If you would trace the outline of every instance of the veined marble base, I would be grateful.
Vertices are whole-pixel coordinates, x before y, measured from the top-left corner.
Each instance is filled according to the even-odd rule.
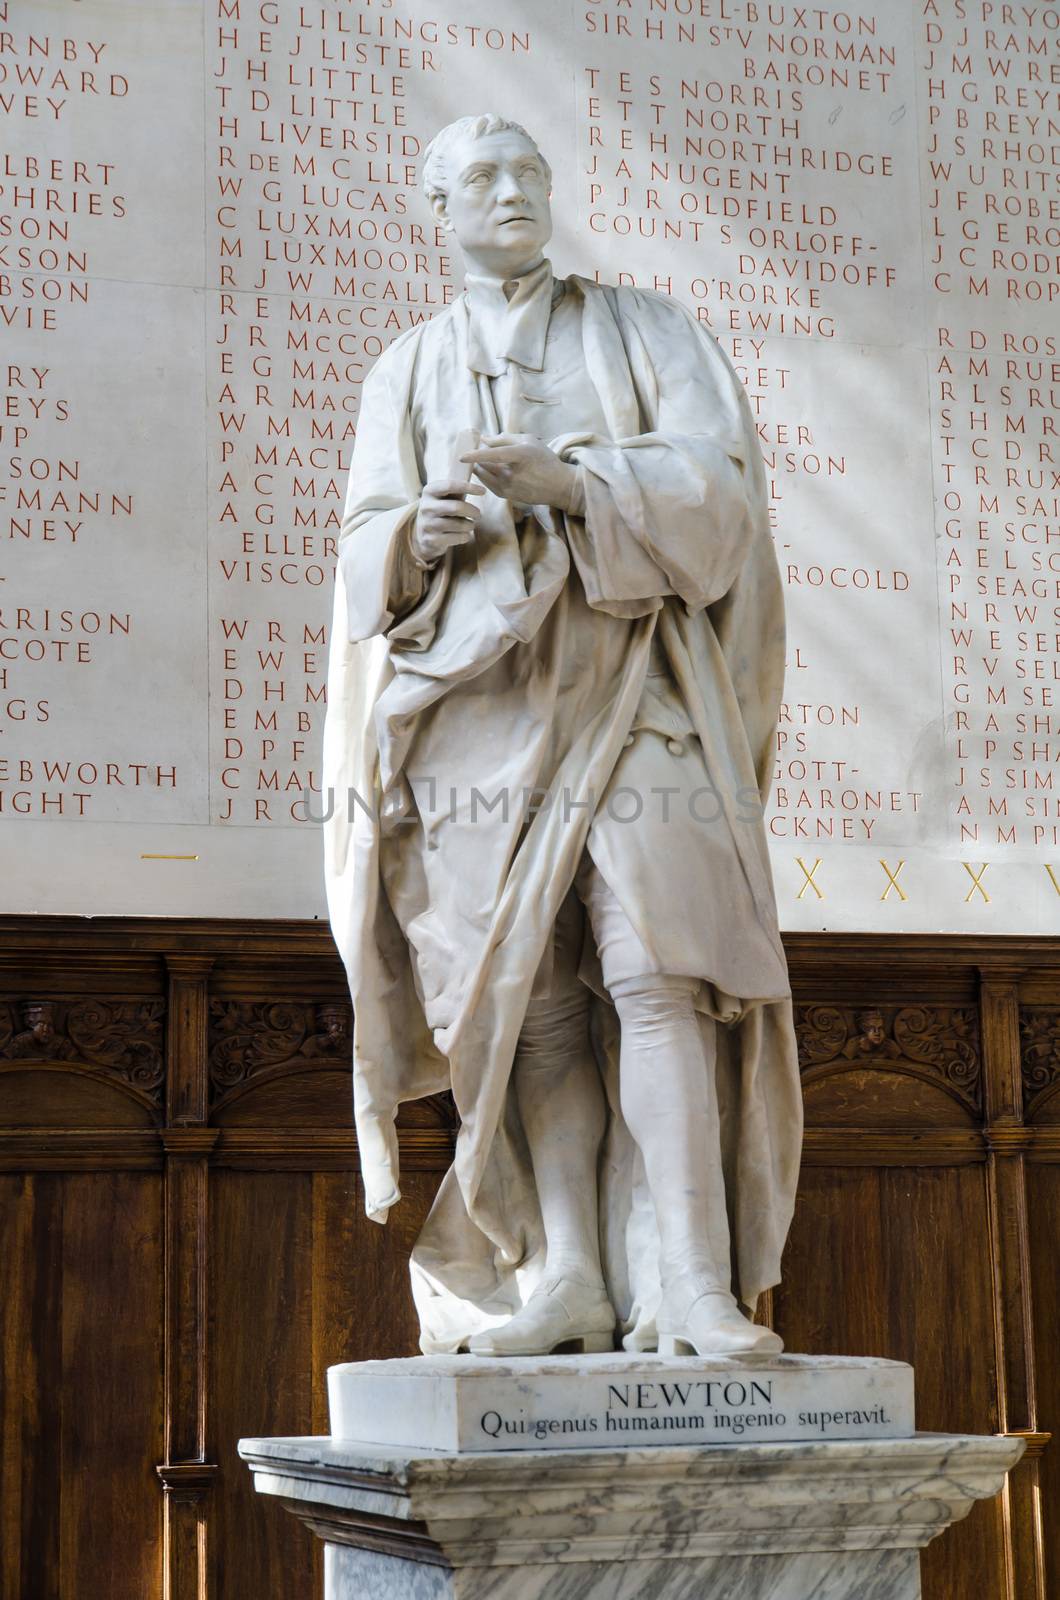
[[[325,1551],[325,1600],[809,1600],[920,1600],[919,1557],[916,1551],[679,1559],[671,1561],[635,1560],[619,1565],[609,1562],[560,1567],[548,1564],[460,1571],[397,1560],[392,1557],[328,1544]]]
[[[347,1364],[328,1369],[331,1437],[361,1444],[463,1452],[797,1441],[911,1436],[914,1431],[914,1374],[910,1365],[881,1359],[802,1355],[664,1358],[649,1353],[507,1358],[436,1356]]]
[[[995,1495],[1024,1450],[1021,1439],[921,1434],[909,1438],[834,1442],[451,1454],[368,1447],[322,1438],[243,1440],[239,1447],[260,1492],[276,1496],[326,1541],[326,1600],[692,1600],[920,1600],[918,1549],[969,1511],[974,1500]]]

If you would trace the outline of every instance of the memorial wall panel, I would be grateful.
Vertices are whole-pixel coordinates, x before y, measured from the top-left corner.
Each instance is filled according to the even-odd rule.
[[[439,11],[425,0],[183,0],[123,7],[100,0],[0,2],[0,308],[5,342],[0,523],[0,806],[10,911],[321,917],[324,913],[318,818],[331,580],[362,379],[386,344],[459,294],[462,270],[418,189],[423,148],[434,130],[470,108],[500,108],[536,131],[555,171],[557,269],[668,291],[689,306],[735,363],[759,423],[791,638],[769,825],[781,920],[790,929],[1044,933],[1060,928],[1060,206],[1060,25],[1055,8],[900,0],[867,8],[801,7],[751,0],[550,0]]]

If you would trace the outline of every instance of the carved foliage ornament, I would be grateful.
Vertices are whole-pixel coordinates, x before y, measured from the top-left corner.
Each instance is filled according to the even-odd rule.
[[[895,1008],[814,1006],[795,1007],[796,1032],[802,1069],[804,1075],[825,1067],[840,1068],[846,1065],[878,1065],[884,1069],[910,1072],[941,1085],[975,1111],[981,1110],[981,1062],[977,1015],[973,1007],[909,1007]]]
[[[349,1006],[338,1002],[303,1004],[289,1002],[261,1003],[213,1001],[210,1010],[210,1076],[214,1101],[249,1078],[273,1068],[293,1067],[298,1071],[313,1063],[352,1068],[352,1014]],[[447,1092],[424,1097],[416,1103],[417,1111],[398,1120],[455,1130],[459,1119],[451,1095]]]
[[[210,1077],[215,1090],[221,1093],[263,1070],[296,1060],[305,1061],[319,1059],[348,1064],[352,1056],[351,1018],[349,1007],[339,1003],[305,1004],[283,1002],[263,1003],[213,1001],[210,1008]]]
[[[124,1002],[93,999],[66,1002],[28,999],[0,1002],[0,1059],[45,1063],[74,1062],[122,1080],[159,1103],[164,1080],[163,1027],[164,1002],[160,999]]]
[[[1028,1110],[1038,1100],[1060,1085],[1060,1011],[1053,1007],[1029,1007],[1021,1010],[1020,1025],[1023,1089],[1025,1106]]]

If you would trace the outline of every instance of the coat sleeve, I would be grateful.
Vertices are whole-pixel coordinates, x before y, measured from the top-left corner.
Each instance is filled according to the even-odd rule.
[[[433,618],[447,574],[444,570],[425,571],[413,561],[408,540],[417,511],[421,489],[406,404],[397,404],[387,355],[382,358],[363,383],[357,433],[337,554],[346,594],[349,638],[357,642],[380,634],[399,635],[414,643],[426,620],[425,611]]]
[[[618,303],[622,337],[645,431],[632,437],[574,445],[562,453],[580,467],[585,504],[583,519],[573,518],[568,531],[573,555],[591,604],[629,615],[675,594],[694,612],[720,599],[732,586],[752,539],[752,507],[760,498],[761,460],[747,403],[734,372],[713,340],[678,303],[661,296],[626,291]]]

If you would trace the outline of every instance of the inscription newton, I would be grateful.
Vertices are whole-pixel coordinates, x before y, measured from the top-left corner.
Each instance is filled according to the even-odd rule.
[[[726,1406],[754,1405],[759,1403],[770,1404],[772,1400],[772,1382],[764,1384],[753,1380],[748,1384],[736,1380],[724,1381],[698,1380],[690,1383],[642,1382],[633,1385],[608,1385],[608,1409],[616,1409],[620,1405],[626,1409],[654,1409],[660,1404],[672,1407],[675,1403],[686,1407],[694,1394],[698,1403],[711,1409],[719,1402],[715,1391]]]
[[[332,1437],[388,1444],[460,1450],[506,1450],[583,1448],[595,1439],[619,1446],[857,1438],[901,1437],[913,1432],[912,1371],[901,1364],[858,1358],[783,1356],[769,1360],[677,1358],[661,1363],[644,1356],[613,1355],[596,1357],[527,1358],[503,1361],[453,1356],[353,1364],[329,1370]]]

